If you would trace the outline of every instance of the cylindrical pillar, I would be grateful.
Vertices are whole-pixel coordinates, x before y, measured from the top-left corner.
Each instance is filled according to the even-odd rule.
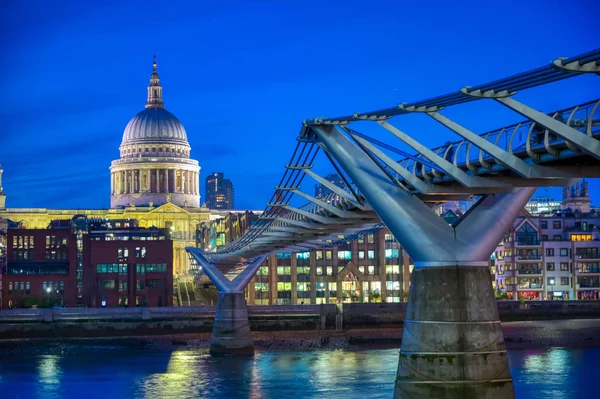
[[[169,169],[165,169],[165,192],[168,193],[169,191]]]
[[[160,170],[158,169],[156,169],[156,193],[160,193],[160,189],[159,172]]]

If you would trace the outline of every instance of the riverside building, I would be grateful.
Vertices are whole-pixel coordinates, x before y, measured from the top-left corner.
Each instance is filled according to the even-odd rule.
[[[167,231],[154,228],[139,228],[136,220],[112,220],[90,219],[83,215],[78,215],[69,220],[54,220],[47,229],[35,229],[9,228],[7,232],[7,260],[2,281],[3,302],[6,308],[19,308],[37,306],[95,307],[128,306],[170,306],[173,302],[172,252],[173,246]]]
[[[496,275],[495,285],[498,292],[505,293],[509,299],[541,300],[562,299],[566,300],[575,299],[599,299],[600,285],[600,213],[591,209],[587,184],[584,180],[580,185],[566,188],[563,193],[562,209],[550,215],[533,216],[526,212],[515,221],[511,230],[507,234],[492,256],[492,269]]]
[[[398,302],[406,300],[413,265],[408,255],[387,228],[374,230],[344,244],[307,252],[273,254],[267,258],[246,290],[247,301],[248,305],[311,304],[362,302]],[[231,214],[223,219],[201,224],[198,231],[198,247],[208,251],[216,250],[239,237],[258,216],[250,211],[243,214]]]

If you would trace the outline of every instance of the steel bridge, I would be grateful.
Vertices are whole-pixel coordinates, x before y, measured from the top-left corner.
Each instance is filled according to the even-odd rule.
[[[220,302],[230,304],[222,308],[222,331],[232,331],[243,314],[239,296],[258,268],[265,255],[275,252],[306,251],[337,244],[386,225],[415,261],[396,382],[395,397],[462,397],[468,393],[478,397],[510,397],[514,394],[494,297],[490,283],[487,259],[537,187],[570,185],[583,177],[600,177],[600,99],[558,110],[539,111],[516,99],[524,90],[587,74],[600,74],[600,53],[600,49],[574,57],[557,59],[546,66],[481,85],[462,88],[449,94],[379,110],[331,118],[305,119],[297,139],[298,143],[280,182],[257,223],[238,239],[215,252],[205,253],[188,247],[190,254],[209,274],[221,291]],[[521,122],[479,134],[447,116],[444,109],[476,101],[493,101],[524,117]],[[417,140],[421,132],[406,133],[393,124],[408,113],[430,118],[462,138],[435,148],[429,148]],[[455,224],[449,225],[431,210],[431,204],[475,197],[480,198]],[[325,156],[346,183],[343,190],[311,170],[318,154]],[[254,262],[234,282],[223,282],[215,265],[255,258]],[[332,190],[330,198],[318,199],[300,189],[306,176]],[[365,133],[376,129],[389,133],[388,139],[382,140]],[[306,201],[305,205],[296,207],[290,204],[293,198]],[[412,151],[398,149],[398,143],[410,147]],[[435,368],[429,363],[434,356]]]

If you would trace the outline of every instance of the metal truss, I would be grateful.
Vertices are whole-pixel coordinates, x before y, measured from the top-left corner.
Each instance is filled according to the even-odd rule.
[[[496,201],[504,194],[530,192],[519,187],[562,186],[573,183],[582,177],[600,177],[600,99],[547,114],[538,111],[514,99],[514,95],[520,91],[580,75],[600,73],[600,49],[571,58],[559,58],[549,65],[475,87],[466,87],[449,94],[380,110],[333,118],[317,118],[305,120],[298,136],[298,143],[284,174],[265,210],[258,220],[242,237],[213,253],[205,253],[214,263],[276,252],[299,251],[336,245],[364,233],[381,228],[381,204],[374,213],[376,195],[412,196],[415,204],[421,203],[430,214],[430,208],[422,203],[464,199],[477,195],[498,194]],[[522,122],[481,134],[477,134],[442,113],[445,108],[487,99],[492,100],[525,117]],[[431,149],[417,141],[418,134],[406,133],[390,122],[392,118],[415,112],[434,120],[463,139]],[[350,154],[377,168],[370,172],[395,188],[386,194],[379,187],[356,181],[359,176],[348,171],[357,166],[348,158]],[[393,140],[399,140],[413,149],[414,155],[396,148],[393,142],[383,142],[360,132],[350,126],[353,122],[370,122],[390,133]],[[343,190],[310,170],[319,151],[326,156],[347,185]],[[327,198],[318,199],[301,191],[300,186],[306,175],[333,191]],[[289,204],[294,195],[308,202],[297,208]],[[367,187],[375,192],[364,193],[356,185]],[[437,225],[443,219],[431,217],[431,225]],[[421,206],[414,205],[413,212]],[[410,253],[419,252],[415,247]],[[471,225],[463,220],[463,226]]]

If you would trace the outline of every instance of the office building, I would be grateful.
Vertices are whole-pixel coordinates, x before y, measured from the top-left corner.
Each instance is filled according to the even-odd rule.
[[[94,307],[111,306],[171,306],[173,302],[173,279],[172,274],[173,244],[168,235],[168,231],[155,228],[140,228],[136,220],[111,220],[89,219],[84,215],[78,215],[68,221],[62,220],[53,221],[47,229],[35,229],[9,228],[7,232],[7,260],[2,282],[3,301],[8,308],[18,308],[38,306]]]
[[[205,196],[206,200],[206,206],[210,209],[234,209],[235,206],[234,201],[235,198],[234,193],[234,188],[232,182],[228,179],[224,178],[224,174],[220,172],[215,172],[206,177],[205,188],[206,192]]]

